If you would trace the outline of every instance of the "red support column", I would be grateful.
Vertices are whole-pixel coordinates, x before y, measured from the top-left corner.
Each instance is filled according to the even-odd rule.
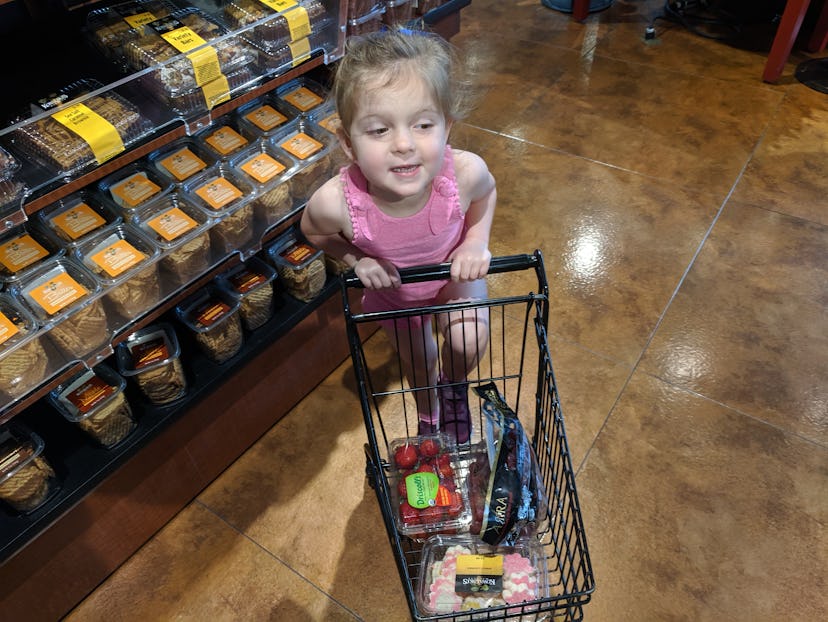
[[[811,0],[788,0],[774,39],[765,67],[762,79],[767,82],[776,82],[781,75],[791,51]]]

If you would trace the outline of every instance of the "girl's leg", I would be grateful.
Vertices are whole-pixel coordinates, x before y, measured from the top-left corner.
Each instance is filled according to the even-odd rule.
[[[488,345],[489,327],[488,307],[437,315],[438,326],[444,338],[441,354],[441,362],[442,372],[438,382],[443,386],[438,389],[441,412],[441,429],[457,439],[460,444],[469,441],[471,429],[471,418],[468,403],[468,376],[476,368]],[[470,283],[448,283],[441,292],[440,302],[450,302],[482,299],[487,297],[486,281],[481,279]]]
[[[437,360],[438,356],[436,340],[432,331],[432,322],[430,314],[425,316],[415,316],[382,323],[392,344],[398,352],[403,373],[410,387],[415,389],[414,394],[418,415],[418,434],[429,434],[437,431],[439,418],[439,405],[437,393],[432,389],[421,389],[421,387],[434,387],[437,382]]]

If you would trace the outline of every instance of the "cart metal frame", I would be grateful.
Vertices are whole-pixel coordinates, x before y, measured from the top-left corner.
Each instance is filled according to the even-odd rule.
[[[583,606],[590,601],[595,585],[548,342],[549,294],[542,254],[537,250],[532,254],[492,258],[489,276],[533,270],[537,278],[537,291],[525,294],[392,311],[369,313],[354,313],[348,295],[350,289],[363,287],[352,270],[340,277],[347,333],[367,436],[365,448],[367,481],[375,491],[412,617],[415,621],[540,620],[583,620]],[[549,501],[546,519],[537,535],[545,551],[548,570],[547,595],[522,604],[435,615],[421,611],[418,598],[423,543],[398,533],[389,480],[388,443],[395,438],[417,435],[417,416],[412,399],[418,391],[435,391],[440,385],[405,381],[398,352],[392,343],[382,343],[385,333],[376,330],[380,321],[399,323],[443,313],[478,314],[484,307],[488,314],[488,346],[474,370],[469,370],[470,385],[494,381],[514,411],[519,415],[534,448]],[[450,279],[450,263],[401,269],[402,283]],[[468,392],[473,415],[475,435],[479,435],[482,419],[480,400]],[[478,437],[473,436],[469,443],[457,447],[461,456],[470,451]],[[511,287],[518,278],[513,274],[498,281]],[[434,327],[433,332],[441,348],[445,337]],[[521,411],[521,396],[533,406],[524,405],[531,417]],[[523,378],[537,380],[533,390]],[[533,344],[537,347],[537,357],[532,355]],[[391,339],[400,339],[399,331]]]

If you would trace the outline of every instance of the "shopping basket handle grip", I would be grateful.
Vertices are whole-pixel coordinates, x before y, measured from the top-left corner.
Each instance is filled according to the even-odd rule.
[[[437,280],[450,280],[450,263],[437,264],[425,265],[399,269],[399,273],[403,284]],[[535,268],[541,260],[540,251],[536,251],[533,255],[525,254],[495,257],[491,259],[488,274],[510,272]],[[363,287],[361,282],[351,268],[343,276],[346,287]]]

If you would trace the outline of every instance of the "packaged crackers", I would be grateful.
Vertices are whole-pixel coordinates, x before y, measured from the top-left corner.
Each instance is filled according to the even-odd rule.
[[[118,344],[115,354],[120,374],[135,382],[148,401],[154,404],[167,404],[180,398],[187,393],[187,383],[180,357],[180,347],[175,331],[170,324],[161,322],[141,329],[129,335],[125,341]]]
[[[129,404],[124,395],[125,380],[104,364],[100,364],[92,369],[83,370],[50,392],[49,399],[52,405],[69,421],[75,424],[99,444],[106,448],[111,448],[123,441],[137,426]]]

